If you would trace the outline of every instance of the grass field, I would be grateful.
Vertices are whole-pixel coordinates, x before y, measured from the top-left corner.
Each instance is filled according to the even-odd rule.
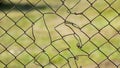
[[[115,2],[110,6],[103,0],[97,0],[88,10],[87,8],[91,5],[85,0],[81,0],[79,4],[72,8],[79,0],[65,0],[65,5],[69,8],[72,13],[84,13],[81,15],[69,14],[68,9],[64,6],[63,5],[60,9],[61,4],[62,4],[60,0],[41,0],[38,4],[35,4],[40,0],[29,0],[29,2],[21,0],[14,0],[10,1],[16,4],[16,9],[13,4],[8,3],[6,4],[0,5],[0,68],[4,68],[6,64],[8,68],[23,68],[25,64],[26,68],[43,68],[38,65],[34,63],[35,59],[36,58],[39,63],[44,66],[44,65],[48,64],[45,68],[55,68],[55,66],[51,64],[52,63],[56,65],[59,68],[69,61],[69,65],[68,63],[62,68],[69,68],[70,63],[71,68],[76,68],[76,62],[78,65],[78,67],[82,66],[83,68],[87,68],[96,66],[96,64],[92,61],[94,61],[98,64],[103,68],[106,68],[105,65],[107,62],[113,68],[115,68],[114,67],[113,63],[112,65],[109,60],[113,61],[117,66],[120,62],[120,57],[119,59],[120,53],[119,54],[120,36],[118,32],[119,32],[120,28],[120,18],[117,13],[120,13],[119,5],[120,1]],[[78,26],[79,26],[80,30],[70,24],[68,24],[81,39],[82,43],[82,48],[78,48],[76,45],[78,42],[73,35],[66,36],[64,35],[73,34],[73,31],[64,24],[62,24],[64,21],[62,18],[66,19],[66,20],[76,24]],[[105,0],[110,4],[114,1],[112,0]],[[56,29],[62,36],[66,37],[61,38],[61,36],[54,30]],[[35,8],[29,5],[30,2],[31,3],[37,7]],[[49,4],[52,8],[52,9],[49,8],[45,3],[45,2]],[[74,57],[74,56],[78,56],[76,61]],[[89,0],[91,3],[95,0]],[[34,35],[34,36],[33,37],[32,31],[33,29]],[[56,27],[59,23],[60,25],[58,27]],[[61,40],[56,41],[54,40],[59,39]],[[98,11],[94,10],[95,7]],[[44,53],[42,49],[46,50],[45,51]],[[51,37],[50,39],[49,33],[50,33]],[[67,48],[71,48],[68,51]],[[53,11],[55,9],[56,13]],[[34,37],[35,35],[35,40],[34,42]],[[48,63],[51,61],[49,65]],[[114,11],[116,10],[117,12]],[[45,27],[47,26],[48,28]],[[67,42],[68,44],[65,43]],[[84,55],[82,56],[79,55]],[[49,32],[48,31],[49,28]]]

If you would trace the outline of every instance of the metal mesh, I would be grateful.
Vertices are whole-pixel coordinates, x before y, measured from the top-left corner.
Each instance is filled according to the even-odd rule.
[[[120,12],[119,7],[120,1],[118,0],[4,0],[0,2],[0,68],[119,68],[120,62],[120,57],[119,59],[120,53],[120,32],[119,34],[120,26],[120,18],[119,14]]]

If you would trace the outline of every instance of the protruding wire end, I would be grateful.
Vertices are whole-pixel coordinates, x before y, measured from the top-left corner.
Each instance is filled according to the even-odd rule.
[[[81,44],[79,42],[75,45],[79,48],[82,48]]]

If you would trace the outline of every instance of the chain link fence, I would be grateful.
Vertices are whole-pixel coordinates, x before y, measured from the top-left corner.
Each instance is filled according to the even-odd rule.
[[[0,4],[0,68],[120,68],[120,32],[119,34],[120,26],[120,8],[119,3],[120,5],[120,0],[3,0]]]

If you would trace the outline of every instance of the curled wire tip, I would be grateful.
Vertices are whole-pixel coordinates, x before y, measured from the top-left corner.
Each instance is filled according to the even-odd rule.
[[[81,44],[79,43],[76,44],[76,45],[78,48],[82,48]]]

